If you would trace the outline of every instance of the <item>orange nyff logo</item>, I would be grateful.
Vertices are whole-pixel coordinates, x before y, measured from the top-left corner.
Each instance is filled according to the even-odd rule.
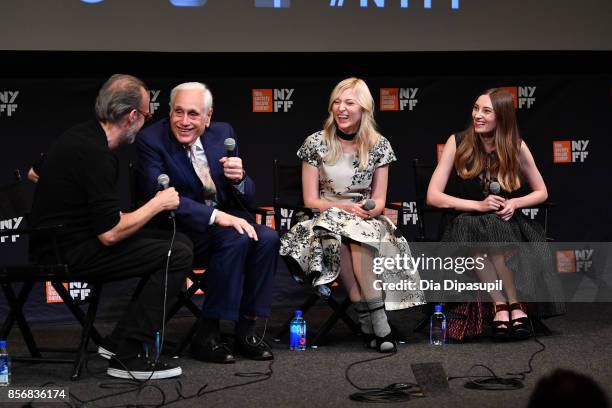
[[[252,112],[273,112],[273,97],[272,99],[273,89],[252,89]]]
[[[557,271],[560,273],[576,273],[576,258],[575,251],[571,250],[562,250],[560,251],[556,251],[556,257]]]
[[[553,163],[572,163],[571,152],[571,141],[565,140],[567,141],[553,141]]]
[[[380,111],[399,111],[399,88],[380,88]]]
[[[46,303],[62,303],[63,301],[58,293],[52,285],[52,283],[47,281],[46,283],[45,281],[45,287]],[[62,283],[63,286],[67,289],[68,289],[68,283]]]
[[[509,87],[503,87],[501,88],[512,94],[515,109],[530,109],[535,104],[536,100],[535,94],[537,87],[535,86],[511,86]]]
[[[517,109],[518,109],[518,91],[517,87],[503,87],[501,88],[512,94],[513,98],[514,108]]]

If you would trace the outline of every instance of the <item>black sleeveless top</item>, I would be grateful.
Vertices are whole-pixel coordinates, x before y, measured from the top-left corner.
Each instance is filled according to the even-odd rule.
[[[488,188],[488,184],[491,180],[486,175],[484,171],[477,177],[470,179],[464,179],[459,176],[454,165],[445,190],[445,193],[456,197],[464,199],[480,201],[485,199],[489,193]],[[525,182],[521,176],[521,188],[511,192],[502,191],[499,195],[505,198],[510,198],[525,195]],[[463,140],[465,131],[455,133],[455,142],[457,149]],[[494,175],[492,180],[495,180]]]

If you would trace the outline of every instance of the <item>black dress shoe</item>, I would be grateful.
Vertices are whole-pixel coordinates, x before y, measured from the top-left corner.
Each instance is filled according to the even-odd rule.
[[[234,351],[244,357],[254,360],[262,361],[267,360],[273,360],[274,357],[270,347],[260,336],[251,335],[243,338],[237,338],[234,347]]]
[[[200,343],[195,341],[191,343],[191,353],[192,357],[198,360],[203,361],[222,364],[226,364],[235,363],[235,359],[227,345],[223,343],[220,339],[213,336]]]

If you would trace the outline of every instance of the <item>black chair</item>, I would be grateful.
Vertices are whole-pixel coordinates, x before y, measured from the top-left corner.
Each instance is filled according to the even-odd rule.
[[[18,171],[16,171],[16,181],[0,189],[0,219],[4,220],[22,217],[20,227],[9,232],[14,236],[25,235],[53,243],[56,260],[52,263],[36,263],[25,260],[12,264],[1,263],[0,268],[0,284],[7,300],[9,312],[0,331],[0,339],[7,339],[13,326],[17,323],[31,357],[12,356],[12,360],[39,363],[73,363],[72,380],[78,380],[87,355],[88,342],[91,338],[98,345],[102,344],[102,338],[93,325],[103,286],[101,282],[86,281],[91,288],[90,295],[84,300],[74,300],[62,283],[70,281],[70,268],[63,260],[55,237],[64,227],[60,225],[42,228],[27,228],[26,224],[29,205],[24,186]],[[41,352],[74,352],[74,349],[54,349],[38,347],[23,312],[23,307],[36,283],[50,282],[64,303],[83,327],[75,359],[44,358]],[[81,309],[81,304],[89,303],[86,314]],[[14,286],[21,283],[21,288],[16,295]]]
[[[440,240],[445,227],[444,217],[454,213],[454,210],[431,207],[426,204],[426,198],[428,186],[436,166],[432,164],[422,164],[417,157],[413,161],[413,169],[415,192],[415,198],[417,213],[417,241],[430,242],[435,242]],[[549,236],[549,212],[556,204],[548,201],[524,210],[536,210],[537,215],[533,218],[541,224],[544,230],[547,241],[555,240]]]
[[[280,236],[290,229],[295,224],[312,218],[320,213],[317,208],[306,208],[303,204],[301,177],[301,164],[282,164],[275,158],[273,164],[273,203],[275,227]],[[348,294],[340,304],[332,297],[330,287],[319,287],[310,294],[298,309],[305,315],[317,302],[322,301],[332,309],[332,313],[309,341],[311,346],[318,346],[324,341],[325,337],[340,318],[355,334],[360,333],[360,328],[347,313],[347,309],[352,305]],[[282,257],[291,275],[301,285],[311,285],[310,280],[306,278],[300,268],[293,260]],[[291,314],[272,338],[277,342],[288,333],[289,324],[293,317]]]
[[[417,235],[416,240],[420,242],[438,242],[441,238],[446,225],[447,216],[457,213],[451,209],[444,209],[428,206],[426,202],[427,190],[436,165],[432,164],[422,164],[417,157],[413,161],[413,171],[415,191],[415,198],[417,213]],[[535,209],[539,216],[536,220],[541,223],[544,230],[547,241],[553,241],[553,238],[549,237],[548,232],[549,211],[554,207],[554,203],[548,201],[528,209],[531,210]],[[425,318],[418,323],[413,330],[415,332],[419,331],[426,327],[429,322],[429,316],[433,313],[434,305],[428,303],[424,308]],[[551,335],[550,329],[538,318],[532,318],[534,328],[544,335]],[[455,316],[451,315],[446,318],[462,318],[459,316]]]

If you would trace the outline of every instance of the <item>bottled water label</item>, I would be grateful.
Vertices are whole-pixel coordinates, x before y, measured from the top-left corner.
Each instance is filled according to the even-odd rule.
[[[290,325],[290,349],[295,351],[304,350],[306,349],[306,322],[301,317],[293,320]]]
[[[0,385],[8,385],[9,383],[9,365],[8,358],[7,356],[4,356],[0,357]]]

